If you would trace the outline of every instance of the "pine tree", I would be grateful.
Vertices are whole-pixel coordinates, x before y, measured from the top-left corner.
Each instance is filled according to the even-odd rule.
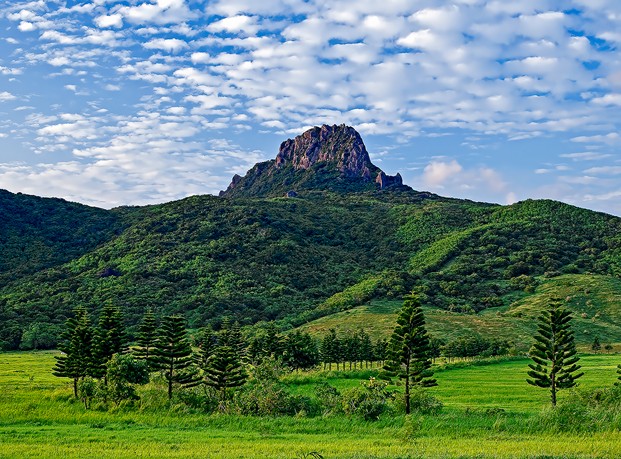
[[[126,353],[128,349],[127,342],[127,338],[120,308],[109,305],[105,305],[101,311],[98,324],[95,330],[95,340],[93,348],[93,376],[103,378],[107,381],[106,374],[106,364],[111,359],[114,354],[119,354]]]
[[[246,357],[246,344],[242,334],[239,322],[231,322],[229,318],[225,318],[222,323],[222,327],[218,335],[218,342],[219,346],[227,346],[232,348],[242,360]]]
[[[56,357],[56,364],[53,369],[53,375],[60,377],[65,377],[73,380],[74,396],[78,398],[78,380],[88,375],[92,374],[93,361],[92,360],[92,347],[93,333],[89,317],[87,311],[84,307],[78,307],[74,309],[74,318],[69,318],[66,322],[66,327],[61,337],[61,342],[59,348],[63,354]]]
[[[284,347],[283,362],[289,367],[294,370],[303,369],[310,369],[319,363],[319,354],[316,343],[310,335],[297,330],[287,336]]]
[[[199,350],[196,356],[196,362],[199,368],[204,371],[209,367],[209,361],[214,354],[218,346],[217,336],[211,327],[204,327],[201,331],[198,337],[197,343]]]
[[[332,363],[338,362],[338,354],[340,345],[335,329],[330,329],[328,334],[323,338],[321,345],[321,357],[324,363],[324,370],[326,362],[328,364],[330,371],[332,368]]]
[[[385,337],[377,340],[374,346],[373,353],[373,361],[379,361],[382,366],[383,366],[387,356],[388,352],[388,343]]]
[[[432,378],[433,372],[431,368],[429,337],[425,328],[425,320],[419,300],[416,296],[411,296],[406,299],[397,319],[397,324],[391,336],[388,349],[388,357],[385,367],[387,374],[404,380],[405,394],[404,392],[406,414],[410,414],[410,392],[412,386],[429,387],[437,385],[436,380]]]
[[[358,337],[360,344],[360,349],[359,356],[361,363],[362,368],[362,362],[366,362],[366,369],[369,365],[369,362],[373,360],[373,345],[369,335],[363,330],[365,329],[360,329],[358,333]]]
[[[617,381],[613,384],[618,387],[621,387],[621,364],[617,366],[617,371],[615,372],[619,375],[618,377],[618,381]]]
[[[134,351],[134,355],[139,359],[145,359],[150,365],[150,361],[157,338],[157,325],[155,316],[150,307],[146,312],[140,325],[136,342],[137,346]]]
[[[230,389],[243,385],[246,381],[247,375],[241,363],[239,355],[233,347],[227,345],[217,347],[214,354],[210,359],[207,367],[204,372],[205,384],[213,388],[219,392],[222,400],[226,399]]]
[[[601,346],[602,348],[600,341],[599,336],[596,335],[593,340],[591,347],[592,350],[597,352],[597,351],[601,350]]]
[[[158,331],[158,336],[151,360],[151,365],[153,369],[162,371],[168,383],[168,394],[169,400],[172,399],[173,391],[173,386],[175,383],[185,387],[190,387],[198,384],[200,381],[193,363],[192,349],[188,340],[184,320],[181,316],[166,316],[162,321],[161,327]]]
[[[552,299],[548,307],[538,318],[538,328],[537,333],[534,337],[535,341],[530,351],[531,358],[535,363],[529,365],[528,375],[533,379],[527,379],[527,383],[539,387],[550,389],[552,406],[556,406],[558,390],[574,387],[577,379],[584,373],[577,373],[581,367],[577,365],[578,359],[573,333],[570,326],[572,317],[569,311],[562,307],[560,299]]]

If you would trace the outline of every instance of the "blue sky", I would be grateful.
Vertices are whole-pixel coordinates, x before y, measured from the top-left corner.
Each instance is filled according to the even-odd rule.
[[[531,198],[551,198],[621,216],[620,108],[621,104],[621,3],[616,0],[472,0],[450,1],[420,0],[150,0],[38,1],[1,0],[0,11],[0,188],[45,196],[55,196],[102,207],[163,202],[195,194],[216,193],[227,186],[233,173],[243,173],[256,162],[275,157],[280,143],[314,125],[347,123],[359,129],[374,162],[388,173],[401,172],[407,185],[445,195],[501,203]]]

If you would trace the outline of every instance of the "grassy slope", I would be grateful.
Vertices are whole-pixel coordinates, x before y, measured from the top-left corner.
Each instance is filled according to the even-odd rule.
[[[51,376],[49,370],[53,362],[52,353],[3,353],[0,362],[0,458],[144,458],[148,457],[169,458],[262,458],[266,457],[299,458],[312,451],[317,451],[327,458],[397,458],[402,457],[449,458],[531,458],[535,457],[566,458],[615,458],[621,456],[621,434],[617,431],[577,434],[539,433],[528,427],[547,400],[546,393],[523,383],[526,361],[514,361],[479,367],[456,368],[436,373],[440,384],[433,392],[447,405],[442,415],[420,417],[420,429],[408,432],[403,416],[388,417],[378,422],[370,423],[341,416],[325,418],[260,418],[225,416],[207,416],[186,411],[180,406],[171,410],[115,412],[85,411],[81,404],[66,401],[70,389],[65,382]],[[582,361],[587,374],[582,381],[584,387],[606,387],[614,376],[614,366],[621,360],[620,356],[585,356]],[[296,392],[312,394],[315,382],[321,379],[320,375],[300,375],[291,376],[297,379]],[[334,376],[329,382],[344,388],[359,384],[356,379],[344,379]],[[503,408],[505,413],[485,413],[488,408]]]
[[[533,294],[525,296],[509,306],[488,309],[476,314],[466,314],[450,312],[435,308],[426,308],[425,313],[430,333],[436,336],[449,339],[465,335],[477,334],[489,338],[501,338],[511,340],[520,348],[525,349],[530,345],[536,325],[534,320],[551,297],[568,298],[567,305],[574,313],[574,329],[578,344],[589,345],[597,334],[602,342],[615,343],[621,342],[621,280],[607,276],[593,275],[565,275],[554,278],[545,280]],[[401,301],[375,300],[368,304],[320,318],[301,327],[317,336],[322,336],[331,328],[343,331],[356,330],[362,327],[375,338],[389,335],[394,327],[397,311],[401,305]]]

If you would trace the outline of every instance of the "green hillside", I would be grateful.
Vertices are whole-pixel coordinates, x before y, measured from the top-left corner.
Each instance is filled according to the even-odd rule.
[[[499,338],[506,339],[514,343],[518,349],[525,350],[530,346],[536,325],[534,320],[553,297],[564,298],[574,317],[573,326],[578,344],[590,345],[596,335],[604,343],[621,343],[621,280],[607,276],[585,275],[564,275],[551,279],[542,279],[541,283],[532,294],[525,293],[522,298],[507,306],[490,308],[477,313],[468,313],[452,312],[433,307],[425,307],[425,314],[430,334],[448,340],[463,336],[477,335],[488,339]],[[322,317],[300,327],[318,337],[322,337],[332,328],[342,332],[355,331],[362,328],[375,338],[388,337],[394,328],[397,312],[403,302],[396,300],[373,300],[368,304]]]
[[[184,313],[192,326],[218,325],[225,315],[246,324],[275,319],[285,328],[380,299],[397,300],[414,288],[422,294],[423,303],[435,309],[440,323],[448,312],[450,317],[483,318],[501,330],[506,320],[495,318],[516,301],[525,297],[561,273],[597,273],[613,280],[621,271],[619,253],[621,219],[550,201],[529,201],[506,207],[441,198],[412,191],[378,191],[359,193],[307,192],[296,198],[225,198],[198,196],[162,205],[94,212],[101,219],[75,218],[91,236],[82,246],[72,239],[75,250],[40,249],[41,254],[54,259],[46,268],[24,277],[19,263],[4,274],[13,280],[0,288],[0,339],[5,347],[15,347],[24,331],[35,324],[61,324],[75,305],[84,305],[95,313],[105,303],[122,306],[130,325],[136,324],[146,307],[152,307],[159,313]],[[102,232],[87,231],[94,220],[102,225]],[[529,318],[520,330],[530,331]],[[62,265],[55,261],[73,258]],[[474,321],[471,328],[484,326]]]
[[[109,240],[123,229],[123,211],[111,212],[59,199],[43,198],[0,190],[0,287],[17,278],[47,268],[64,263],[92,250],[100,244]]]
[[[102,210],[60,200],[0,192],[0,348],[17,349],[25,336],[43,332],[53,338],[74,307],[83,305],[95,315],[104,304],[120,305],[131,328],[136,325],[147,307],[159,314],[183,313],[192,327],[218,326],[226,315],[244,325],[276,320],[283,330],[354,308],[353,312],[338,317],[349,322],[366,303],[388,305],[415,289],[438,325],[438,334],[453,326],[498,336],[508,327],[517,342],[532,332],[532,308],[539,306],[536,299],[565,275],[599,275],[589,294],[567,293],[590,325],[579,338],[586,341],[589,329],[611,339],[617,336],[615,307],[589,297],[615,291],[621,272],[621,218],[546,200],[531,200],[507,206],[444,198],[403,185],[400,175],[388,176],[373,164],[357,131],[344,125],[317,127],[283,143],[275,160],[257,165],[242,178],[237,176],[222,197],[197,196],[160,205]],[[281,197],[284,190],[298,190],[292,197]]]

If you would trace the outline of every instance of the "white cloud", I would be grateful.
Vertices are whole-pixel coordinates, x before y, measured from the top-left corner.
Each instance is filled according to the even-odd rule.
[[[106,15],[95,18],[95,24],[99,27],[103,28],[112,27],[119,28],[123,26],[123,18],[121,14],[113,14],[111,15]]]
[[[18,25],[18,29],[23,32],[28,32],[36,30],[38,28],[32,23],[33,22],[23,21]]]
[[[449,162],[441,161],[433,161],[424,168],[423,181],[428,185],[434,187],[440,187],[444,185],[447,180],[451,179],[461,173],[463,169],[461,165],[455,160]]]
[[[0,102],[10,101],[11,100],[15,100],[16,98],[17,97],[7,91],[3,91],[1,92],[0,93]]]
[[[594,152],[581,152],[577,153],[561,154],[560,157],[572,159],[574,161],[590,161],[608,158],[612,156],[611,154]]]
[[[173,53],[177,53],[182,50],[189,48],[188,44],[183,40],[175,38],[167,39],[158,38],[143,44],[144,47],[148,49],[157,49],[167,51]]]
[[[135,6],[125,6],[118,9],[116,13],[122,16],[129,22],[135,24],[144,24],[151,23],[163,25],[163,24],[180,23],[197,16],[198,12],[192,12],[184,0],[157,0],[154,2],[145,2]]]
[[[584,173],[588,174],[603,175],[621,175],[621,166],[602,166],[598,167],[593,167],[585,170]]]
[[[243,32],[249,34],[255,34],[258,30],[255,18],[244,15],[236,15],[219,20],[208,25],[207,30],[214,32],[229,32],[227,33]]]

